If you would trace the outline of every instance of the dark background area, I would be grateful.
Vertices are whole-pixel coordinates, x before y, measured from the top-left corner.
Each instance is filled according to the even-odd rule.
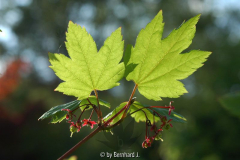
[[[134,123],[134,133],[124,129],[131,121],[130,117],[120,126],[116,128],[117,135],[113,141],[120,137],[126,147],[130,137],[138,137],[129,150],[116,143],[118,151],[138,152],[142,159],[154,160],[158,159],[167,160],[223,160],[227,159],[236,160],[240,157],[240,143],[239,139],[240,131],[239,118],[232,115],[221,106],[218,100],[224,94],[240,91],[240,2],[236,0],[227,1],[221,0],[105,0],[98,1],[50,0],[37,1],[30,0],[0,0],[0,49],[0,138],[0,159],[7,160],[17,159],[21,160],[32,159],[39,160],[56,159],[92,131],[89,127],[85,127],[70,139],[69,124],[63,122],[59,124],[48,124],[48,120],[38,121],[39,117],[53,106],[68,102],[76,99],[53,91],[61,81],[49,67],[48,52],[67,54],[64,42],[65,34],[69,20],[82,26],[92,35],[99,49],[107,37],[121,25],[122,33],[125,44],[134,44],[139,31],[143,28],[152,20],[159,10],[163,10],[163,14],[165,25],[164,38],[174,29],[178,27],[184,21],[198,14],[202,14],[197,27],[197,31],[192,44],[188,50],[197,49],[213,52],[203,67],[186,79],[182,81],[189,92],[177,99],[169,99],[165,98],[159,102],[149,101],[137,92],[136,97],[139,102],[155,105],[165,105],[174,100],[175,111],[185,116],[188,120],[187,124],[173,123],[174,127],[167,131],[163,132],[163,142],[155,141],[151,148],[143,149],[141,145],[144,139],[145,122]],[[74,152],[78,159],[88,160],[95,159],[104,159],[99,156],[100,152],[113,152],[113,149],[100,142],[111,138],[102,133],[98,134]],[[108,91],[99,92],[100,98],[110,102],[112,107],[103,111],[105,115],[122,102],[127,101],[134,86],[133,82],[121,81],[121,85]]]

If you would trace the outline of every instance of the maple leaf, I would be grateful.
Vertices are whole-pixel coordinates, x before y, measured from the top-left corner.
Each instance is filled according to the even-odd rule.
[[[66,43],[66,47],[69,54],[70,58],[69,58],[62,54],[57,54],[49,53],[49,58],[52,65],[51,67],[59,78],[63,80],[55,90],[62,92],[67,95],[71,95],[77,97],[81,99],[87,98],[93,90],[106,90],[114,87],[119,85],[118,81],[123,77],[125,69],[124,63],[119,63],[122,58],[123,52],[123,46],[124,44],[122,40],[121,28],[119,28],[111,34],[111,36],[107,38],[100,50],[97,52],[96,44],[90,34],[87,33],[86,29],[70,21],[68,27],[68,31],[66,35],[67,42]]]
[[[128,81],[132,80],[138,85],[138,89],[141,94],[147,98],[158,101],[163,97],[176,98],[185,93],[188,93],[184,86],[179,80],[185,79],[194,72],[198,68],[204,64],[202,64],[211,53],[211,52],[202,51],[198,50],[193,50],[188,53],[179,54],[191,45],[196,30],[196,26],[195,26],[199,19],[200,15],[197,15],[181,25],[180,28],[173,30],[170,35],[166,38],[162,40],[162,35],[164,26],[162,12],[161,10],[156,16],[146,27],[147,28],[141,30],[137,38],[135,46],[127,49],[125,53],[125,59],[126,71],[125,76]],[[132,64],[137,65],[134,69]]]

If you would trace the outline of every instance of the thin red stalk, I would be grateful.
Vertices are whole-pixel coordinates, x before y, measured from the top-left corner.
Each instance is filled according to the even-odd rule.
[[[147,132],[148,128],[147,121],[146,119],[146,128],[145,139],[147,139]]]
[[[99,98],[98,95],[97,90],[94,90],[95,95],[97,99],[98,106],[99,110],[100,120],[102,120],[102,114],[99,102]]]
[[[135,84],[134,88],[130,97],[127,105],[127,109],[125,111],[122,117],[123,118],[125,118],[131,104],[130,104],[132,100],[138,86],[139,85]]]
[[[171,108],[168,106],[150,106],[153,108]]]
[[[64,154],[59,158],[58,159],[58,160],[62,160],[68,156],[73,152],[80,146],[84,143],[91,138],[100,131],[101,131],[101,127],[99,127],[97,128],[87,136],[78,143]]]
[[[93,109],[89,118],[89,120],[90,120],[93,114],[94,110]]]
[[[126,109],[127,105],[125,105],[121,110],[114,115],[114,116],[104,123],[104,126],[106,126],[115,118]]]
[[[99,120],[99,114],[94,104],[92,104],[90,100],[87,98],[87,99],[90,104],[90,106],[91,104],[94,110],[97,114]]]
[[[79,122],[82,115],[87,107],[85,107],[79,117],[77,121],[78,122]]]

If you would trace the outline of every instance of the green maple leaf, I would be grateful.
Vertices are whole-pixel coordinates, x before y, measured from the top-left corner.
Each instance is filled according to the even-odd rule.
[[[49,53],[49,58],[52,65],[51,67],[59,78],[63,80],[63,81],[55,90],[62,92],[67,95],[71,95],[77,97],[81,99],[87,98],[93,90],[106,90],[114,87],[119,85],[118,81],[123,77],[125,69],[124,63],[119,63],[122,58],[123,52],[123,46],[124,44],[122,40],[121,27],[112,33],[110,37],[108,37],[99,51],[97,52],[96,44],[90,34],[87,33],[86,29],[79,26],[70,21],[68,27],[68,31],[66,35],[67,39],[66,45],[70,58],[69,58],[62,54],[55,54]]]
[[[165,97],[176,98],[183,94],[188,92],[180,81],[178,81],[186,78],[204,64],[202,64],[211,53],[211,52],[202,51],[198,50],[193,50],[188,53],[179,54],[191,45],[196,30],[196,26],[195,26],[199,19],[200,15],[197,15],[181,25],[178,29],[172,31],[170,35],[166,38],[162,40],[162,34],[164,26],[162,14],[161,10],[156,16],[146,27],[147,28],[141,30],[137,38],[135,46],[128,49],[125,53],[125,59],[126,71],[125,76],[128,81],[132,80],[138,85],[138,89],[140,93],[144,96],[149,99],[156,100],[156,101],[161,100],[161,97]],[[137,65],[133,70],[133,64]]]

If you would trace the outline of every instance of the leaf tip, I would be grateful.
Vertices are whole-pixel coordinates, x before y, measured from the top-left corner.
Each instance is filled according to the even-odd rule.
[[[199,14],[197,15],[191,19],[196,19],[196,22],[198,22],[200,18],[201,14]]]

